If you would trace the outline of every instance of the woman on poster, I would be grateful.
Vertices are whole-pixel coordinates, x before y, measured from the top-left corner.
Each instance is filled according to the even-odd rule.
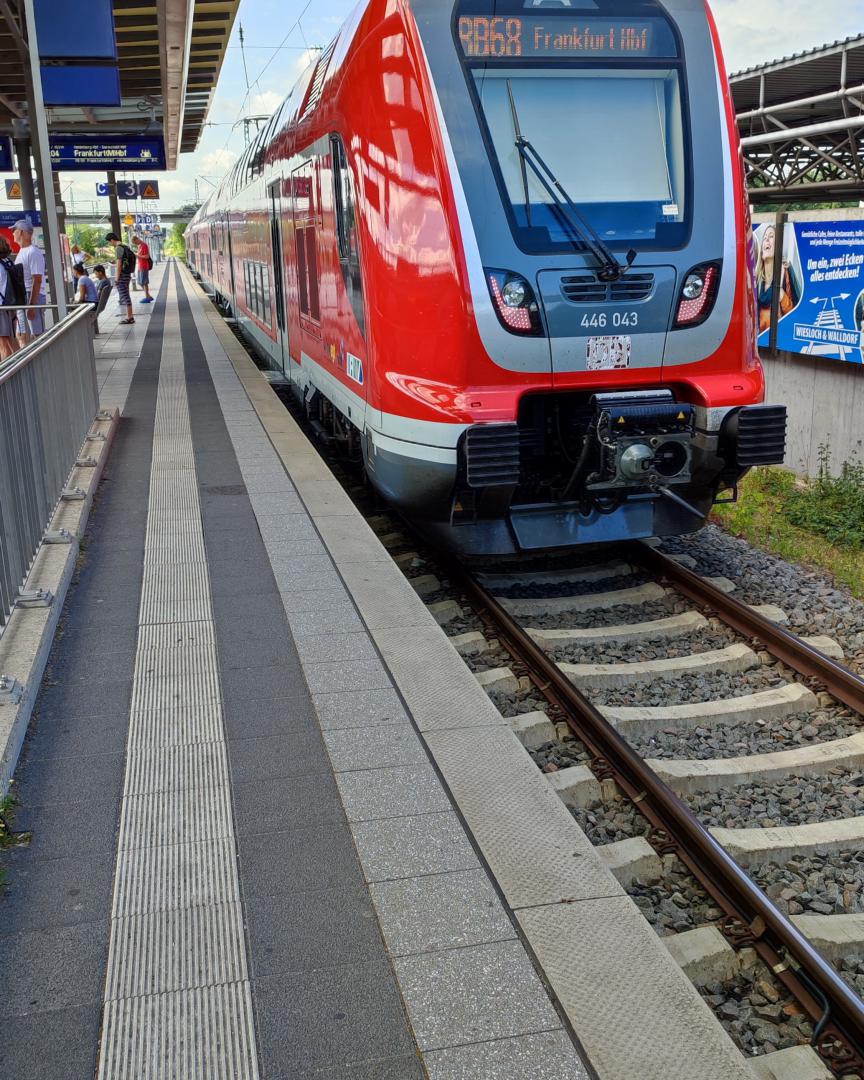
[[[757,298],[759,311],[759,334],[769,329],[774,295],[774,269],[776,234],[775,225],[767,224],[757,230],[756,275]],[[796,269],[785,253],[781,266],[779,318],[783,318],[799,304],[802,293],[802,285]]]

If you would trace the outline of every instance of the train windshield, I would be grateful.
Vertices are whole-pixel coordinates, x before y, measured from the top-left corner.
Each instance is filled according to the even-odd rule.
[[[647,246],[678,247],[686,241],[686,158],[679,70],[669,67],[608,67],[512,66],[498,63],[470,68],[487,131],[489,150],[499,172],[499,185],[510,206],[518,243],[524,250],[540,252],[581,245],[572,228],[572,219],[562,210],[561,189],[607,245],[614,248]],[[551,184],[532,166],[523,148],[533,149],[561,187]]]

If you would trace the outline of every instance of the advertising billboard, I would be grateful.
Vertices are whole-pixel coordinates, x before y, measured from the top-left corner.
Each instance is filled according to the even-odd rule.
[[[864,219],[843,221],[808,221],[787,222],[784,228],[777,345],[779,350],[864,365]],[[759,312],[759,346],[769,346],[771,308],[774,294],[774,260],[777,232],[774,222],[755,226],[757,300]]]

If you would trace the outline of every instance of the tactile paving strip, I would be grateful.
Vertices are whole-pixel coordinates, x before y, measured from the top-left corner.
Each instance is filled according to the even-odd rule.
[[[230,786],[207,567],[195,469],[175,285],[173,278],[169,287],[157,401],[139,627],[118,846],[98,1080],[257,1080],[258,1070],[230,798]]]

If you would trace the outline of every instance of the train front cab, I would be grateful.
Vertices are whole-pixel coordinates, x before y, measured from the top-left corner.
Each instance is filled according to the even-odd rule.
[[[481,346],[470,376],[476,386],[488,385],[507,373],[532,378],[535,386],[513,395],[512,413],[500,422],[452,424],[455,455],[447,462],[385,446],[375,449],[376,484],[410,512],[426,517],[462,550],[503,551],[689,532],[701,527],[718,493],[731,489],[751,465],[783,461],[786,409],[762,406],[764,379],[756,348],[747,208],[734,119],[715,27],[703,1],[607,0],[459,0],[450,19],[441,18],[438,0],[410,0],[428,70],[464,253],[464,271]]]

